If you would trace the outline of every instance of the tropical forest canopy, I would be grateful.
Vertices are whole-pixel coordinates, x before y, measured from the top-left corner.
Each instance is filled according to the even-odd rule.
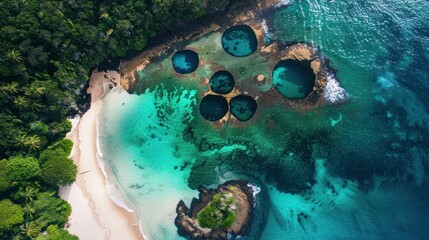
[[[63,229],[71,211],[70,205],[57,197],[58,187],[70,184],[76,179],[77,168],[69,157],[73,142],[63,139],[72,126],[65,118],[77,114],[79,95],[85,84],[91,71],[105,59],[115,57],[124,57],[129,50],[143,50],[149,39],[155,37],[158,32],[174,23],[186,21],[204,16],[207,6],[215,6],[226,2],[222,0],[95,0],[91,1],[79,0],[52,1],[26,0],[0,0],[0,100],[1,104],[0,119],[0,239],[20,238],[25,239],[77,239]],[[41,235],[44,230],[48,234]]]

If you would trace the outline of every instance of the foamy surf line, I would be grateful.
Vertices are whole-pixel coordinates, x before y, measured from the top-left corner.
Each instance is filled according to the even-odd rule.
[[[103,175],[105,179],[105,186],[106,192],[108,196],[113,202],[117,206],[124,209],[128,212],[136,215],[138,220],[138,228],[144,239],[148,239],[141,227],[142,223],[141,217],[138,212],[134,210],[131,206],[128,205],[126,199],[130,200],[136,207],[136,203],[132,197],[125,195],[123,190],[115,184],[109,184],[109,175],[106,170],[106,161],[114,174],[114,178],[120,183],[120,179],[119,179],[113,166],[106,160],[104,158],[101,150],[99,120],[97,116],[96,121],[96,158],[99,169],[100,168]],[[107,97],[109,93],[105,96]]]

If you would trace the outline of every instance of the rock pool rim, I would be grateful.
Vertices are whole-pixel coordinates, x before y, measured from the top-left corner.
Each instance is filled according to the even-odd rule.
[[[209,84],[212,91],[219,94],[227,94],[231,92],[234,88],[235,84],[235,81],[233,76],[229,71],[225,70],[220,70],[216,72],[215,72],[210,79]],[[221,76],[225,76],[229,82],[230,87],[227,88],[223,90],[221,88],[220,86],[218,90],[214,85],[216,82],[214,81],[218,81],[219,77],[223,77]]]
[[[254,31],[253,28],[248,25],[244,24],[239,24],[241,25],[235,25],[226,29],[222,35],[221,39],[222,47],[226,53],[227,53],[232,56],[237,57],[246,57],[256,52],[256,51],[258,47],[258,40]],[[224,40],[228,35],[229,34],[234,31],[238,31],[246,33],[249,38],[248,39],[250,42],[251,46],[251,52],[248,53],[243,55],[236,55],[230,52],[230,51],[226,46],[225,48]]]
[[[313,69],[311,65],[312,61],[313,60],[303,59],[291,59],[287,58],[289,59],[283,59],[277,62],[271,72],[271,76],[273,83],[273,87],[280,95],[286,99],[291,100],[300,100],[305,99],[310,96],[314,89],[317,83],[317,76]],[[299,67],[300,72],[301,71],[305,71],[307,75],[302,77],[301,80],[304,81],[303,85],[308,83],[308,81],[310,81],[310,85],[306,87],[306,91],[304,92],[304,96],[300,97],[295,97],[287,96],[281,93],[281,92],[274,83],[275,81],[274,76],[274,72],[280,67],[284,67],[287,65],[293,65],[293,67]],[[283,80],[287,81],[286,79]]]
[[[199,57],[198,53],[192,50],[188,49],[183,49],[185,50],[180,50],[176,51],[172,57],[172,61],[171,62],[175,71],[180,74],[189,74],[193,72],[198,69],[199,65]],[[174,63],[174,61],[179,55],[183,55],[186,59],[186,61],[190,62],[191,66],[190,70],[181,70],[183,69],[178,66],[177,67]]]
[[[253,118],[257,110],[257,104],[256,100],[252,97],[247,95],[239,95],[232,98],[229,103],[230,107],[230,111],[233,116],[237,119],[242,122],[245,122]],[[235,110],[235,106],[237,103],[241,101],[243,101],[250,105],[248,110],[249,110],[251,114],[246,118],[241,117]]]
[[[205,119],[212,122],[217,121],[221,119],[228,113],[229,109],[228,103],[225,97],[218,95],[217,95],[210,94],[203,97],[199,105],[200,115]]]

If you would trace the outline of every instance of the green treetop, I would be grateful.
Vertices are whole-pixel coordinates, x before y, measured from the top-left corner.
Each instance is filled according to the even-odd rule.
[[[0,233],[9,230],[12,226],[22,224],[24,220],[24,212],[21,206],[18,205],[13,203],[8,199],[7,199],[0,201]]]
[[[59,228],[55,225],[51,225],[46,229],[47,235],[42,235],[41,233],[37,239],[35,240],[59,240],[57,239],[66,240],[78,240],[78,237],[74,236],[76,235],[71,235],[70,233],[63,229]]]
[[[39,175],[40,173],[40,169],[39,165],[38,160],[32,157],[28,157],[16,156],[17,157],[12,157],[8,162],[6,166],[6,176],[12,181],[24,181]]]
[[[217,229],[222,227],[227,228],[231,226],[235,220],[235,210],[236,208],[235,199],[232,193],[228,192],[223,192],[213,195],[210,204],[201,210],[197,215],[196,220],[200,226],[204,228]]]

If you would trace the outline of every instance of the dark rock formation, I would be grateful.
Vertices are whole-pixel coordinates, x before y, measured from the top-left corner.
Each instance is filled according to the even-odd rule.
[[[200,192],[199,199],[194,198],[191,203],[191,207],[189,209],[181,199],[176,208],[177,216],[175,220],[175,224],[178,228],[178,234],[189,239],[208,239],[213,240],[228,239],[228,234],[235,236],[244,235],[248,232],[252,218],[254,197],[253,196],[253,188],[248,186],[249,182],[237,180],[229,181],[221,185],[216,189],[207,189],[201,186],[199,189]],[[213,229],[201,228],[195,220],[199,212],[208,205],[209,205],[213,195],[218,193],[232,193],[235,199],[235,203],[237,207],[234,223],[230,227],[226,229],[222,227],[217,229]]]

